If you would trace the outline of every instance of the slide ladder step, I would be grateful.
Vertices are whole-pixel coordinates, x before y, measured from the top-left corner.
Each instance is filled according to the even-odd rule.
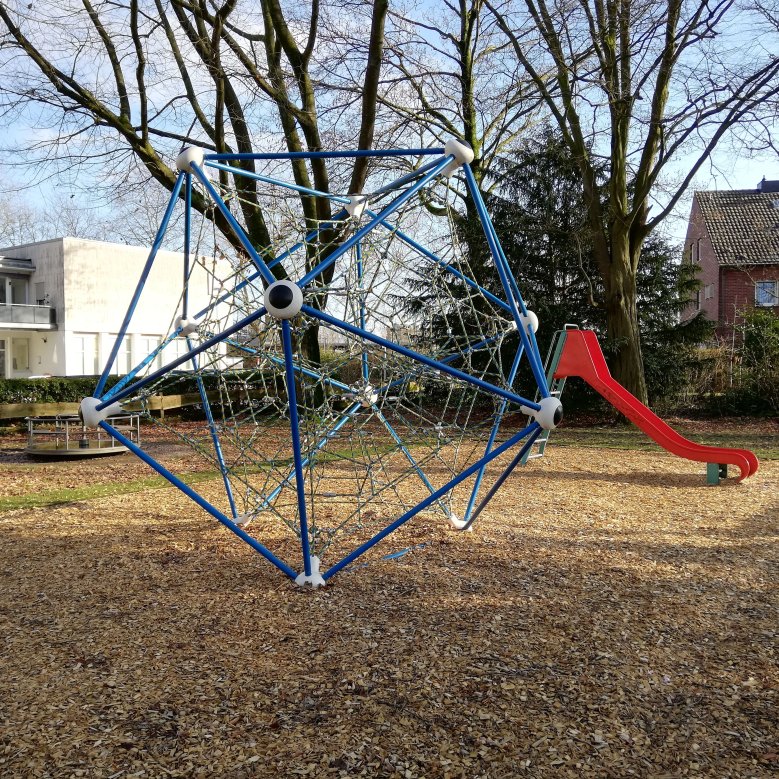
[[[564,389],[566,378],[555,379],[554,376],[562,355],[565,343],[567,331],[577,327],[570,325],[566,325],[565,329],[556,331],[550,345],[544,365],[550,396],[560,398]],[[529,460],[543,457],[551,431],[547,430],[543,432],[521,460],[523,466]],[[541,393],[536,392],[535,401],[538,402]]]

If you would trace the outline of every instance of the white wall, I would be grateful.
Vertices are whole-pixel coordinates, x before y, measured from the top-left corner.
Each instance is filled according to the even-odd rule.
[[[51,304],[56,307],[57,329],[52,331],[25,330],[15,334],[9,331],[2,333],[8,344],[14,336],[30,339],[30,370],[8,374],[12,376],[41,375],[79,375],[94,364],[98,373],[103,370],[149,254],[146,248],[71,238],[63,238],[0,250],[0,254],[10,257],[31,259],[36,268],[29,281],[29,298],[34,303],[36,282],[43,282]],[[147,354],[146,345],[149,339],[164,339],[171,330],[173,321],[180,314],[183,279],[183,254],[160,250],[157,255],[129,325],[127,338],[131,347],[130,364],[135,367]],[[199,265],[195,265],[189,285],[189,312],[194,313],[208,305],[216,280]],[[89,359],[84,363],[79,342],[95,343],[96,363]],[[183,342],[165,348],[163,362],[168,362],[183,350]],[[229,264],[221,260],[215,269],[217,277],[224,278],[229,275]]]

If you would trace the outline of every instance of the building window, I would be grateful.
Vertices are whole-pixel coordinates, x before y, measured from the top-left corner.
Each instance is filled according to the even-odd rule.
[[[141,335],[140,338],[140,355],[145,362],[159,347],[162,342],[161,338],[156,336]],[[158,352],[153,359],[146,363],[152,371],[160,368],[162,364],[161,356]]]
[[[74,362],[77,375],[92,376],[98,374],[97,341],[97,334],[74,334],[73,339],[75,354]]]
[[[755,284],[755,305],[761,307],[770,307],[779,305],[779,296],[777,288],[777,281],[757,281]]]
[[[126,334],[119,346],[116,358],[112,367],[112,373],[120,375],[126,375],[132,369],[131,360],[131,336]],[[117,334],[110,334],[109,339],[113,349],[113,344],[117,338]]]
[[[0,304],[27,304],[27,280],[13,277],[0,277]]]
[[[12,371],[25,371],[29,370],[29,343],[28,339],[13,338],[11,343],[12,361]]]
[[[701,307],[701,292],[702,291],[698,290],[695,293],[695,305],[696,309],[700,309]]]
[[[6,339],[0,339],[0,379],[4,379],[7,378],[6,371]]]
[[[709,284],[704,286],[704,299],[709,300],[713,298],[714,288],[714,284]]]

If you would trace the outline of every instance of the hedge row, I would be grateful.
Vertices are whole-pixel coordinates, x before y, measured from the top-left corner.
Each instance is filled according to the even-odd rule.
[[[53,403],[78,402],[85,397],[92,395],[98,382],[98,376],[85,376],[81,377],[54,377],[35,379],[0,379],[0,404],[29,403]],[[114,376],[109,379],[108,386],[114,385],[119,377]]]
[[[76,377],[53,377],[33,379],[0,379],[0,404],[33,403],[56,403],[79,402],[84,398],[92,395],[99,380],[99,376],[80,376]],[[163,394],[183,394],[198,391],[196,379],[190,375],[182,374],[177,382],[167,383]],[[206,390],[216,389],[220,384],[219,376],[209,375],[202,377]],[[227,380],[228,388],[233,381],[240,386],[242,377],[241,372],[230,376]],[[114,375],[108,378],[106,387],[109,388],[122,378]],[[268,375],[266,381],[268,386],[272,387],[274,381],[278,381],[280,377]]]

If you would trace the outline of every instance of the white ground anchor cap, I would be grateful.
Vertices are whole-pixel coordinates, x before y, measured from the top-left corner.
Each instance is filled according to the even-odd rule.
[[[468,520],[460,519],[455,513],[451,513],[448,515],[448,519],[452,527],[459,531],[473,532],[473,526],[468,524]]]
[[[316,556],[311,556],[311,576],[306,576],[304,572],[303,572],[296,577],[295,582],[298,585],[304,587],[309,584],[313,589],[326,586],[326,582],[320,572],[320,559]]]

